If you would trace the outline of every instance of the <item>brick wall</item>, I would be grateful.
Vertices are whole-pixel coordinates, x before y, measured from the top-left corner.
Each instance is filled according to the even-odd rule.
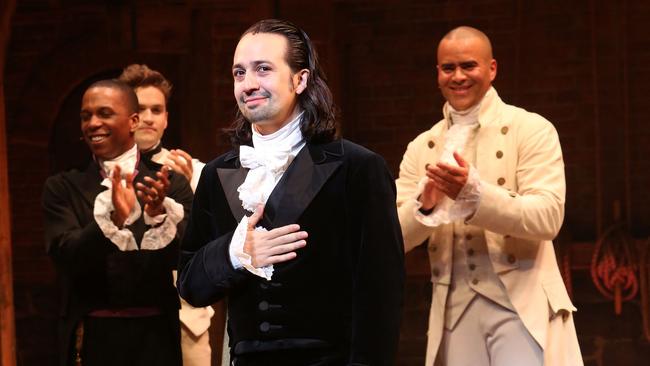
[[[650,140],[650,128],[644,114],[650,82],[650,40],[644,27],[650,19],[650,3],[637,1],[610,2],[590,0],[563,2],[513,0],[431,1],[320,1],[307,3],[295,0],[261,1],[137,1],[134,5],[94,1],[89,2],[20,0],[14,18],[5,77],[9,163],[11,188],[19,364],[24,365],[52,365],[56,295],[53,269],[44,253],[39,203],[42,183],[51,170],[49,154],[55,122],[78,116],[62,107],[68,97],[87,80],[132,62],[145,62],[169,76],[175,85],[168,144],[185,147],[204,161],[228,149],[220,129],[228,125],[235,111],[230,72],[232,56],[239,34],[257,19],[274,16],[288,19],[303,27],[316,43],[341,113],[342,135],[382,154],[396,175],[406,143],[440,119],[443,100],[436,87],[435,50],[438,39],[453,26],[468,24],[484,30],[492,40],[499,69],[495,86],[505,101],[539,113],[554,123],[560,135],[566,163],[567,202],[562,244],[570,247],[573,242],[594,242],[598,233],[616,221],[614,206],[621,206],[619,218],[628,222],[636,237],[650,236]],[[617,365],[636,365],[648,355],[650,346],[642,340],[638,300],[625,306],[623,317],[615,318],[609,304],[597,295],[583,266],[574,271],[574,299],[581,311],[575,316],[588,365],[608,365],[618,358]],[[400,345],[400,365],[422,364],[430,288],[424,252],[408,255],[409,272],[402,338]],[[76,136],[74,123],[56,132]]]

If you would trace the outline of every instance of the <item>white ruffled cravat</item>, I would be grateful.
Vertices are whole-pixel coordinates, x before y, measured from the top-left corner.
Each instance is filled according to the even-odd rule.
[[[240,161],[242,166],[249,169],[249,171],[244,182],[238,189],[239,195],[243,208],[250,212],[254,212],[258,205],[265,203],[270,193],[279,179],[290,163],[293,157],[290,155],[291,149],[283,146],[274,151],[264,151],[247,146],[240,146]]]
[[[123,178],[127,174],[134,173],[138,158],[138,152],[137,145],[134,144],[132,148],[131,148],[121,155],[113,159],[109,160],[104,160],[98,159],[98,163],[104,174],[105,179],[101,184],[107,186],[105,182],[107,178],[109,182],[114,169],[116,165],[119,165],[121,169],[121,174]]]
[[[303,137],[300,128],[301,112],[295,119],[273,134],[265,135],[259,134],[253,126],[253,147],[242,145],[240,149],[240,161],[242,166],[249,169],[246,179],[238,189],[239,195],[243,208],[253,213],[260,204],[265,204],[271,192],[297,154],[304,145]]]
[[[249,169],[244,182],[238,187],[239,197],[242,202],[242,207],[250,212],[254,212],[259,205],[264,205],[275,187],[290,164],[305,144],[300,127],[303,111],[296,118],[276,132],[268,135],[262,135],[257,132],[254,124],[252,130],[253,134],[252,138],[254,147],[240,145],[240,162],[243,167]],[[251,258],[243,249],[248,227],[248,217],[244,216],[238,225],[233,236],[229,250],[231,262],[235,268],[243,267],[252,273],[268,280],[273,276],[273,265],[257,268],[252,265]],[[255,230],[267,230],[259,225]]]
[[[422,205],[416,198],[415,217],[425,225],[433,227],[469,217],[475,211],[480,199],[481,188],[479,175],[475,168],[470,166],[467,182],[455,200],[445,196],[435,207],[431,214],[425,215],[419,211]],[[445,142],[439,161],[454,166],[459,166],[453,155],[454,151],[462,155],[466,147],[469,139],[478,126],[481,102],[474,106],[464,111],[456,111],[451,105],[447,105],[452,124],[446,134]],[[425,175],[420,181],[417,197],[422,193],[428,179]]]
[[[462,153],[472,132],[478,125],[478,118],[480,106],[480,103],[475,106],[465,111],[457,111],[450,105],[448,106],[452,124],[447,133],[444,147],[441,155],[439,161],[451,165],[458,166],[458,164],[453,156],[454,152]]]

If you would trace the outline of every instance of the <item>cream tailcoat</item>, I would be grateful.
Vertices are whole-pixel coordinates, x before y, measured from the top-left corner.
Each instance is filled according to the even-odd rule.
[[[505,286],[510,300],[528,330],[544,350],[545,366],[583,365],[572,316],[576,309],[571,302],[560,274],[551,240],[557,235],[563,221],[565,197],[564,165],[558,135],[552,124],[541,116],[504,103],[492,87],[483,99],[479,114],[479,129],[477,136],[476,167],[482,180],[482,195],[478,210],[466,223],[484,228],[489,255],[494,269]],[[433,365],[442,335],[445,305],[452,272],[453,229],[451,223],[434,228],[425,226],[415,219],[414,214],[418,182],[425,174],[425,164],[435,164],[443,150],[446,132],[449,126],[448,104],[443,109],[444,119],[419,136],[409,144],[400,166],[400,173],[397,183],[397,203],[406,252],[428,239],[428,251],[432,273],[433,291],[429,322],[426,366]]]

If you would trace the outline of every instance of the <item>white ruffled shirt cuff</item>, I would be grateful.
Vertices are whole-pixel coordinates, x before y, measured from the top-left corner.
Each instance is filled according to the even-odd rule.
[[[434,227],[460,220],[465,221],[474,215],[480,203],[482,187],[480,177],[478,172],[474,167],[470,167],[468,177],[468,181],[458,194],[456,201],[446,196],[435,206],[433,211],[427,215],[423,214],[420,210],[422,204],[418,199],[422,193],[426,182],[429,178],[423,177],[418,184],[418,189],[414,198],[415,202],[414,215],[417,220],[424,225]]]
[[[95,220],[103,234],[122,251],[138,250],[138,248],[133,233],[126,227],[138,220],[141,214],[141,208],[139,202],[136,200],[135,204],[124,224],[124,227],[120,229],[114,224],[111,218],[111,214],[114,210],[114,206],[112,200],[112,189],[108,189],[98,194],[95,200],[93,212]]]
[[[250,272],[269,281],[271,280],[274,269],[273,265],[270,265],[259,268],[254,267],[251,262],[251,258],[243,249],[246,237],[248,226],[248,221],[249,217],[244,216],[236,228],[230,243],[229,250],[229,254],[232,265],[236,269],[244,268]],[[266,229],[260,226],[255,228],[256,231],[266,231]]]
[[[164,248],[169,245],[176,235],[177,231],[177,224],[184,218],[184,209],[182,205],[169,197],[165,197],[162,204],[166,212],[151,218],[145,211],[144,213],[144,220],[147,225],[153,226],[144,233],[141,244],[141,249],[146,250],[156,250]]]
[[[177,231],[177,224],[184,218],[184,211],[183,206],[169,197],[165,197],[163,203],[166,213],[152,217],[144,212],[144,218],[145,224],[154,226],[145,232],[143,236],[140,248],[138,248],[134,235],[127,227],[139,219],[142,213],[142,209],[137,199],[133,208],[121,229],[114,224],[111,218],[111,213],[115,210],[112,200],[112,189],[110,180],[106,179],[101,184],[110,188],[98,194],[95,200],[93,212],[96,221],[101,231],[111,242],[117,246],[120,251],[129,251],[142,249],[151,250],[161,249],[169,245],[176,235]]]

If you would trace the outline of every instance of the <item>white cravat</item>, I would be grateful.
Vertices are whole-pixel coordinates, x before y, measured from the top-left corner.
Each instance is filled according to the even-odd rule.
[[[469,217],[475,212],[480,200],[481,188],[479,175],[476,169],[470,166],[467,182],[454,200],[444,195],[441,202],[437,203],[432,213],[425,215],[418,210],[423,206],[417,198],[421,195],[428,179],[426,176],[420,180],[416,198],[416,207],[414,212],[416,219],[426,225],[433,227]],[[451,121],[451,126],[446,134],[444,146],[439,161],[450,165],[459,166],[453,155],[454,152],[462,153],[466,146],[468,141],[474,130],[478,127],[481,101],[474,106],[464,111],[457,111],[451,105],[447,104]]]
[[[451,126],[447,133],[443,152],[440,158],[440,161],[448,164],[458,166],[457,162],[453,156],[454,151],[460,152],[464,150],[467,141],[472,131],[478,124],[478,119],[480,107],[480,102],[476,106],[464,111],[457,111],[450,105],[448,105],[451,122]]]
[[[102,183],[102,185],[106,186],[105,182],[107,177],[110,182],[110,178],[116,165],[119,165],[121,169],[121,173],[122,177],[134,172],[137,163],[138,157],[138,151],[137,146],[135,143],[133,147],[117,157],[113,159],[108,160],[104,160],[98,159],[98,163],[104,174],[105,179]]]
[[[267,135],[262,135],[257,132],[254,124],[252,130],[252,138],[254,147],[244,145],[240,146],[240,161],[243,167],[249,169],[246,179],[238,189],[239,195],[243,208],[250,212],[254,212],[259,204],[265,204],[273,189],[287,168],[304,145],[304,141],[300,128],[301,112],[295,119],[274,133]]]
[[[240,160],[242,167],[249,169],[245,181],[238,187],[239,197],[242,202],[242,207],[249,212],[254,212],[259,205],[265,204],[271,193],[294,158],[305,145],[304,139],[300,128],[303,111],[296,118],[276,132],[268,135],[260,135],[253,124],[252,133],[253,147],[242,145],[240,149]],[[236,269],[243,267],[252,273],[270,280],[273,273],[273,265],[257,268],[252,265],[250,256],[243,251],[243,247],[248,227],[248,217],[244,216],[236,229],[229,249],[231,262]],[[257,227],[256,230],[267,230],[262,227]]]

